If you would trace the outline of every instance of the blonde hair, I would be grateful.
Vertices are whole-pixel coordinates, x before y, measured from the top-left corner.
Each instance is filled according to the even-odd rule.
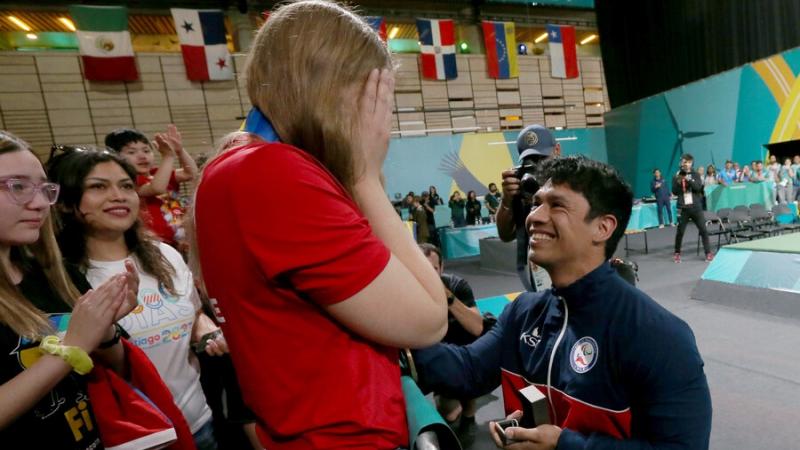
[[[29,270],[31,264],[37,264],[43,271],[50,286],[57,295],[71,307],[80,295],[67,274],[62,261],[62,256],[55,238],[53,222],[53,210],[41,226],[39,238],[34,244],[12,247],[11,252],[12,263],[18,264],[23,271]],[[33,339],[54,332],[45,314],[24,297],[10,277],[10,268],[0,266],[0,323],[8,326],[18,335]],[[26,142],[7,132],[0,130],[0,154],[22,151],[34,152]]]
[[[348,9],[335,3],[321,0],[307,0],[286,4],[273,11],[254,39],[247,60],[245,73],[250,101],[268,117],[282,142],[298,147],[318,159],[350,193],[358,175],[351,147],[355,112],[346,100],[346,92],[354,92],[354,96],[359,96],[369,74],[372,69],[392,68],[391,56],[385,44],[374,30],[360,17]]]

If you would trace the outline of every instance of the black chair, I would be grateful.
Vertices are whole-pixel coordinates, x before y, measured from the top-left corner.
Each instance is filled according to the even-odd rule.
[[[760,203],[752,203],[754,204],[750,204],[749,207],[751,211],[756,210],[760,210],[767,211],[767,210],[764,204]]]
[[[763,209],[756,209],[751,211],[751,216],[752,222],[756,230],[764,232],[769,236],[777,235],[782,233],[783,228],[776,223],[772,213]]]
[[[748,206],[744,205],[738,205],[737,207],[736,205],[733,209],[734,212],[742,212],[749,215],[750,211],[750,209]]]
[[[721,239],[724,235],[728,244],[731,241],[730,232],[726,227],[721,218],[716,213],[709,211],[704,211],[703,213],[706,227],[709,237],[717,236],[718,240],[717,245],[717,252],[721,246]],[[701,238],[699,236],[697,242],[696,254],[699,254]]]
[[[731,224],[735,226],[735,231],[731,232],[732,239],[737,242],[741,239],[751,240],[765,236],[766,233],[758,230],[753,226],[751,217],[746,213],[741,210],[735,210],[729,219]]]

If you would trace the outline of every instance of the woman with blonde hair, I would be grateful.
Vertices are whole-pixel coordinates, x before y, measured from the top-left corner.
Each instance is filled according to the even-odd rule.
[[[4,131],[0,131],[0,261],[0,357],[0,441],[26,448],[87,449],[101,446],[94,410],[87,394],[87,374],[93,366],[92,358],[98,358],[120,373],[124,372],[124,353],[114,322],[128,313],[135,305],[135,291],[139,283],[130,264],[96,289],[81,297],[67,274],[55,239],[49,211],[59,195],[59,185],[47,181],[43,167],[27,143]]]
[[[254,106],[244,130],[255,132],[267,141],[232,149],[207,166],[197,192],[195,211],[198,251],[208,295],[215,300],[246,402],[258,418],[259,437],[266,448],[349,448],[392,449],[409,445],[396,348],[429,346],[439,341],[446,331],[446,300],[442,283],[396,214],[381,185],[381,170],[388,148],[394,82],[392,61],[385,44],[362,18],[336,3],[318,0],[289,3],[272,12],[252,44],[245,72],[249,97]],[[281,196],[281,207],[274,207],[276,194]]]

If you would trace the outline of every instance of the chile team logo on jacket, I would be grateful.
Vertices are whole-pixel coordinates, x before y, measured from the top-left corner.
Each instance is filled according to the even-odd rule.
[[[585,373],[592,369],[597,360],[598,346],[595,340],[591,337],[583,337],[574,344],[570,352],[570,363],[573,370],[578,373]]]

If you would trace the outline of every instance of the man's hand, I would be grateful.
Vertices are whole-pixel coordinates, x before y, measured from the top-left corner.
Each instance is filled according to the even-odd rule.
[[[489,428],[490,434],[497,447],[510,450],[553,450],[556,448],[562,429],[552,425],[542,425],[532,429],[517,427],[510,427],[505,429],[506,439],[516,441],[504,447],[495,427],[495,422],[489,421]],[[522,411],[516,411],[506,418],[519,420],[522,416]]]
[[[520,180],[516,178],[515,170],[511,169],[502,172],[503,181],[502,182],[503,193],[502,200],[502,204],[507,208],[511,208],[513,198],[520,193]]]

